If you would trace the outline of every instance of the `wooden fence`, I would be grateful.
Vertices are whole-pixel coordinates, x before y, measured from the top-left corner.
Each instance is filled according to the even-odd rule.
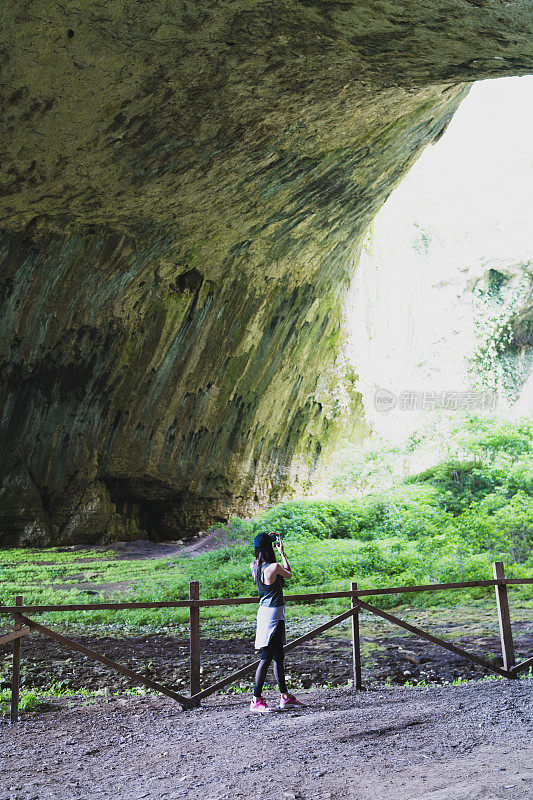
[[[201,700],[254,671],[260,661],[247,664],[218,682],[202,689],[200,671],[200,609],[218,606],[257,604],[258,597],[213,599],[200,599],[199,582],[190,582],[190,592],[188,600],[156,602],[128,602],[49,605],[24,605],[22,596],[17,596],[14,606],[0,606],[0,614],[11,615],[14,621],[14,630],[0,638],[0,646],[13,642],[13,662],[11,692],[11,722],[18,721],[21,653],[21,639],[32,631],[39,632],[63,645],[107,666],[128,677],[134,682],[159,692],[177,701],[184,710],[198,706]],[[361,590],[352,582],[348,591],[285,595],[286,601],[303,603],[326,599],[346,598],[350,600],[350,608],[335,617],[285,645],[285,653],[345,620],[351,618],[354,687],[358,690],[362,689],[359,613],[364,610],[505,678],[514,678],[533,665],[533,657],[516,665],[507,591],[507,585],[533,584],[533,579],[506,579],[502,562],[494,562],[493,567],[493,579],[461,582]],[[190,696],[182,695],[35,621],[31,616],[57,611],[123,610],[174,608],[189,608],[190,620]],[[363,597],[385,595],[467,589],[477,587],[494,587],[500,633],[502,666],[458,647],[364,601]]]

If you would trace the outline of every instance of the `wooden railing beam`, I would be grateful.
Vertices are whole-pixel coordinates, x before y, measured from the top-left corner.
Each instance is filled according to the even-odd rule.
[[[200,700],[221,689],[256,669],[260,662],[257,660],[244,666],[235,672],[199,692],[191,697],[192,700]],[[286,644],[283,649],[285,653],[319,635],[328,629],[342,622],[353,614],[355,609],[351,608],[309,632]]]
[[[18,611],[25,614],[36,614],[66,611],[121,610],[189,608],[192,604],[199,608],[210,607],[255,604],[259,603],[257,597],[246,597],[244,598],[217,598],[194,601],[187,599],[175,601],[103,603],[40,605],[24,605],[19,609],[14,606],[0,606],[0,614],[12,614]],[[437,584],[403,586],[358,590],[357,597],[441,591],[482,587],[492,587],[500,585],[499,581],[493,579]],[[352,598],[352,591],[350,591],[284,595],[286,600],[294,602],[312,602],[318,600]],[[504,585],[533,585],[533,577],[522,579],[505,579]]]

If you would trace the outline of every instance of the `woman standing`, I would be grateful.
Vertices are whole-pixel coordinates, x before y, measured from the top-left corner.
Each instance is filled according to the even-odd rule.
[[[286,642],[285,623],[285,604],[283,594],[283,587],[286,578],[291,578],[293,573],[285,554],[280,535],[261,533],[254,540],[255,561],[251,563],[250,567],[259,592],[259,603],[255,642],[255,648],[261,650],[261,659],[255,675],[254,694],[250,704],[250,712],[255,713],[269,713],[273,711],[261,694],[269,665],[274,660],[274,674],[281,694],[279,704],[280,711],[303,706],[287,689],[284,670],[284,653],[283,646]],[[282,565],[277,562],[273,547],[274,542],[279,551],[282,561]]]

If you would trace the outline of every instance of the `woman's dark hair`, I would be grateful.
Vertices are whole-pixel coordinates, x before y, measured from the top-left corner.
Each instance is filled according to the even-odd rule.
[[[276,559],[272,543],[266,543],[260,548],[254,548],[255,560],[255,581],[259,589],[259,582],[261,575],[261,568],[263,564],[275,563]]]

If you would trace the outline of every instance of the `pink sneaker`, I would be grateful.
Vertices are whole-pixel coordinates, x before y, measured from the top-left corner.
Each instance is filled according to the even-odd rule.
[[[280,697],[280,702],[279,704],[280,710],[290,709],[303,708],[304,704],[297,700],[293,694],[289,693],[288,698]]]
[[[270,713],[275,711],[267,705],[266,700],[261,696],[256,702],[253,697],[250,703],[250,713]]]

